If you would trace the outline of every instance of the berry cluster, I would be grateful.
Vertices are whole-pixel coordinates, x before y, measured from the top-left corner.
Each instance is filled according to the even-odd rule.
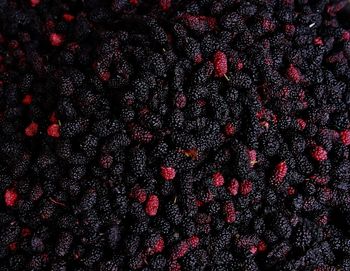
[[[305,270],[321,271],[350,270],[350,41],[349,4],[347,0],[206,0],[188,1],[176,0],[74,0],[0,0],[0,270],[105,271],[129,270],[152,271],[208,270],[212,271]]]

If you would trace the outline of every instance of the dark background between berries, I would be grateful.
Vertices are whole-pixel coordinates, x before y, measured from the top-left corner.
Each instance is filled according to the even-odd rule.
[[[45,270],[91,270],[110,271],[125,270],[158,271],[203,270],[215,271],[234,270],[294,270],[327,271],[350,270],[350,164],[349,157],[350,135],[350,27],[348,2],[332,0],[205,0],[190,1],[158,0],[0,0],[0,271]]]

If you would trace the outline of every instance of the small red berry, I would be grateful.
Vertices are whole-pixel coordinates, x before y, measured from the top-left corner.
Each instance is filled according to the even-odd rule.
[[[63,15],[63,19],[67,22],[71,22],[76,18],[74,16],[68,13],[66,13]]]
[[[223,77],[227,72],[227,60],[226,56],[223,52],[219,51],[217,51],[214,56],[214,60],[215,76],[218,77]]]
[[[170,167],[166,167],[162,166],[161,169],[161,174],[164,179],[168,181],[174,179],[176,175],[176,172],[174,168]]]
[[[315,45],[319,46],[323,46],[324,44],[324,43],[321,37],[316,37],[313,42],[314,42]]]
[[[286,24],[288,25],[285,25],[284,29],[285,33],[289,35],[293,35],[295,32],[295,26],[291,24]]]
[[[100,73],[99,76],[102,81],[107,81],[109,80],[111,75],[109,71],[104,71]]]
[[[256,246],[252,246],[249,251],[253,254],[256,254],[257,250],[258,250]]]
[[[30,0],[30,3],[32,7],[34,7],[40,4],[41,1],[39,0]]]
[[[296,83],[300,82],[301,79],[301,75],[299,70],[292,64],[291,64],[287,71],[287,75],[290,80],[296,82]]]
[[[187,239],[187,241],[190,247],[193,248],[197,247],[200,241],[199,237],[194,235]]]
[[[257,155],[255,150],[248,150],[248,155],[250,163],[250,167],[254,167],[254,166],[257,162]]]
[[[21,231],[21,236],[23,237],[27,237],[31,235],[31,230],[28,228],[23,228]]]
[[[342,40],[345,41],[349,41],[350,39],[350,32],[348,31],[344,31],[346,32],[343,32],[342,36]]]
[[[203,60],[203,58],[201,54],[197,54],[196,56],[195,54],[194,61],[197,65],[198,64],[202,62]]]
[[[350,145],[350,130],[345,130],[340,132],[340,136],[342,143],[346,146]]]
[[[144,189],[141,188],[137,186],[133,188],[131,192],[130,197],[135,198],[138,202],[142,203],[146,201],[147,197],[147,195]]]
[[[64,40],[63,36],[59,34],[56,33],[52,33],[50,36],[50,42],[52,46],[61,46]]]
[[[161,0],[159,1],[160,7],[161,7],[163,11],[168,11],[171,5],[171,0]]]
[[[219,172],[215,173],[214,173],[212,177],[213,181],[213,185],[217,187],[224,185],[224,179],[223,175]]]
[[[257,246],[258,252],[265,252],[267,248],[266,244],[265,242],[261,240],[261,242],[260,240]]]
[[[57,124],[58,122],[58,120],[55,112],[53,112],[50,117],[50,119],[49,119],[51,123]]]
[[[25,128],[25,132],[26,136],[31,137],[35,136],[37,134],[38,128],[38,124],[34,122],[33,121],[30,125]]]
[[[314,159],[318,161],[323,161],[328,159],[327,155],[327,151],[322,147],[321,146],[317,146],[312,152],[311,154]]]
[[[57,124],[53,124],[49,126],[47,130],[47,133],[49,136],[57,138],[60,137],[60,126]]]
[[[113,163],[113,157],[110,155],[105,155],[100,158],[100,163],[101,167],[106,169],[111,167],[111,166]]]
[[[162,237],[160,237],[156,242],[152,248],[150,248],[149,254],[152,255],[157,253],[161,253],[163,250],[165,246],[164,241]]]
[[[302,119],[298,118],[300,119],[297,119],[297,123],[299,127],[301,130],[305,129],[306,125],[306,122]]]
[[[253,184],[252,186],[252,182],[248,180],[245,180],[241,183],[240,188],[240,193],[245,196],[249,194],[252,190]]]
[[[18,195],[15,189],[11,188],[10,189],[6,189],[4,197],[5,202],[6,206],[11,207],[13,207],[16,203],[18,199]]]
[[[11,251],[15,251],[17,248],[17,243],[15,242],[13,242],[9,244],[9,248]]]
[[[236,212],[234,206],[232,202],[226,202],[224,206],[224,212],[226,216],[225,221],[228,223],[233,223],[236,219]]]
[[[138,0],[129,0],[129,3],[134,6],[138,5]]]
[[[235,130],[235,128],[233,124],[231,123],[227,123],[225,127],[225,134],[228,136],[232,136],[234,134]]]
[[[279,182],[280,184],[285,177],[287,173],[288,168],[286,162],[284,161],[276,165],[274,175],[275,180]]]
[[[146,204],[146,210],[145,208],[146,213],[150,216],[155,216],[157,213],[159,205],[159,200],[157,196],[155,195],[151,195],[148,200]]]
[[[32,96],[30,94],[26,94],[28,95],[25,95],[22,101],[22,104],[25,105],[30,105],[32,102]]]
[[[290,186],[287,188],[287,191],[288,195],[292,196],[293,195],[294,195],[296,191],[294,187]]]
[[[229,189],[230,194],[234,196],[238,194],[239,187],[239,183],[236,179],[232,179],[230,182],[230,183],[228,187],[228,191]]]
[[[171,255],[171,259],[175,260],[180,258],[184,256],[188,251],[189,250],[189,246],[188,242],[184,241],[182,241],[175,249]]]
[[[177,94],[175,101],[175,103],[176,107],[181,109],[185,107],[187,102],[187,98],[186,97],[183,93],[178,93],[180,94]]]

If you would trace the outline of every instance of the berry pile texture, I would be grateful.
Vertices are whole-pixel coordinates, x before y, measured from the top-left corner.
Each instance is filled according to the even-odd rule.
[[[350,3],[345,0],[125,0],[0,0],[0,271],[50,270],[55,271],[131,271],[261,271],[327,271],[350,270],[350,24]]]

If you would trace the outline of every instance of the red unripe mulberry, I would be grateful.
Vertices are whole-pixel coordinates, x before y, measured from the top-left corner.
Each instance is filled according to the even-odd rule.
[[[350,145],[350,130],[346,130],[341,132],[340,131],[340,136],[342,143],[346,146]]]
[[[34,7],[40,4],[41,1],[39,0],[30,0],[30,3],[32,7]]]
[[[225,127],[225,134],[228,136],[232,136],[234,134],[235,130],[235,128],[233,124],[231,123],[227,123]]]
[[[30,94],[26,94],[28,95],[25,95],[22,101],[22,104],[25,105],[30,105],[32,102],[32,96]]]
[[[190,247],[193,248],[197,247],[200,241],[199,237],[194,235],[187,239],[187,241]]]
[[[228,185],[228,189],[230,193],[230,194],[234,196],[238,194],[239,187],[239,183],[238,180],[234,179],[233,178],[230,182],[229,187]]]
[[[184,256],[188,251],[189,250],[189,246],[188,242],[184,241],[182,241],[174,250],[172,254],[171,255],[171,259],[175,260],[180,258]]]
[[[161,253],[163,251],[165,244],[164,246],[164,241],[162,237],[160,237],[151,248],[149,248],[148,254],[151,255],[158,253]]]
[[[224,210],[225,216],[226,214],[225,221],[228,223],[233,223],[236,219],[236,212],[234,206],[232,202],[226,202],[224,206]]]
[[[49,126],[47,130],[47,134],[51,137],[57,138],[60,137],[60,128],[58,124],[53,124]]]
[[[146,204],[146,208],[145,209],[146,213],[150,216],[155,216],[157,213],[159,205],[159,200],[157,196],[155,195],[151,195],[148,200]]]
[[[35,136],[37,134],[38,128],[38,124],[34,122],[33,121],[30,125],[25,128],[25,132],[26,136],[31,137]]]
[[[287,75],[290,80],[296,82],[296,83],[300,82],[301,78],[300,72],[295,66],[291,64],[287,71]]]
[[[161,174],[164,179],[169,181],[170,180],[174,179],[176,175],[176,172],[174,168],[170,167],[166,167],[162,166],[161,169]]]
[[[212,177],[213,181],[213,185],[217,187],[222,186],[224,183],[224,179],[223,175],[219,172],[218,172],[214,174],[213,175]]]
[[[143,189],[139,187],[134,187],[131,192],[130,197],[135,198],[138,202],[142,203],[146,201],[147,197],[147,195],[144,189]]]
[[[171,0],[160,0],[159,2],[160,6],[163,11],[168,11],[171,5]]]
[[[15,205],[18,199],[18,195],[15,189],[11,188],[12,189],[8,189],[5,191],[4,198],[6,206],[11,207]]]
[[[72,22],[73,21],[75,17],[73,15],[66,13],[63,15],[63,19],[67,22]]]
[[[223,77],[227,72],[227,59],[226,55],[222,52],[221,51],[217,51],[214,56],[214,60],[215,76],[218,77]]]
[[[288,168],[286,162],[284,161],[276,165],[274,175],[274,179],[279,183],[281,183],[285,177],[287,173]]]
[[[245,196],[249,194],[252,190],[252,186],[253,186],[251,181],[247,180],[244,180],[241,184],[240,189],[240,193]]]
[[[314,159],[318,161],[322,161],[327,160],[328,156],[327,158],[327,152],[323,147],[319,146],[317,146],[312,152],[311,154]]]
[[[52,46],[61,46],[64,40],[63,36],[59,34],[55,33],[51,33],[53,34],[50,34],[50,42]]]

